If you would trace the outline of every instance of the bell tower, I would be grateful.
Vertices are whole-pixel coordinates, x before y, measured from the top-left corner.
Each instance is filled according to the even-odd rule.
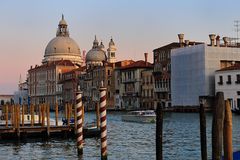
[[[116,50],[117,50],[114,42],[112,38],[112,36],[109,43],[109,48],[107,50],[107,61],[110,63],[115,63],[116,62],[116,58],[115,55],[116,57],[115,53],[116,55]]]

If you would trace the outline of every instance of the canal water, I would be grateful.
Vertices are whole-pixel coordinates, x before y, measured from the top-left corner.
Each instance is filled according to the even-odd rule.
[[[108,112],[107,120],[108,136],[108,160],[155,160],[155,124],[147,124],[124,122],[121,121],[121,116],[125,112]],[[66,159],[95,160],[100,160],[100,140],[94,138],[92,139],[85,139],[84,150],[84,154],[82,158],[78,158],[76,148],[76,144],[74,139],[52,139],[48,141],[36,140],[32,140],[24,142],[4,142],[0,141],[0,158],[5,160],[9,159],[57,159],[61,160]],[[199,115],[195,113],[165,113],[164,118],[163,152],[163,158],[166,160],[200,160],[200,147],[199,124]],[[234,150],[240,150],[240,141],[239,137],[240,129],[240,116],[233,115],[233,140]],[[207,114],[207,129],[208,157],[211,158],[211,132],[212,118],[211,114]],[[95,113],[86,113],[85,117],[88,122],[92,121],[95,117]]]

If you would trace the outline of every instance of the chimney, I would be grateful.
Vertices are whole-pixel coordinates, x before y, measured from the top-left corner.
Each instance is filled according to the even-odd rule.
[[[216,38],[216,46],[219,47],[220,47],[220,38],[219,34]]]
[[[179,34],[178,35],[180,47],[184,47],[184,34],[181,33]]]
[[[145,59],[145,64],[147,67],[148,57],[148,53],[144,53]]]
[[[189,46],[189,40],[185,40],[185,45],[188,46]]]
[[[227,37],[223,37],[223,39],[225,47],[229,46],[228,45],[229,38]]]
[[[210,41],[210,46],[214,46],[215,41],[214,43],[215,40],[215,36],[217,36],[215,34],[211,34],[209,35]]]

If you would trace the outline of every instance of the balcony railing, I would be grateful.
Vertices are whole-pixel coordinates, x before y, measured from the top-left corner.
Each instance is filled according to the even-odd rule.
[[[154,92],[169,92],[171,90],[168,88],[154,88]]]

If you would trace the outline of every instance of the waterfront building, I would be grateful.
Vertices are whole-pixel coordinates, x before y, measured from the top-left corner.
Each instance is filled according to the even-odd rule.
[[[116,110],[120,110],[123,109],[122,95],[121,84],[121,67],[127,66],[128,65],[134,63],[134,61],[132,60],[122,60],[124,61],[119,61],[115,63],[114,75],[115,83],[115,95],[114,93],[115,99],[115,108]]]
[[[161,102],[161,103],[163,107],[171,107],[171,50],[182,47],[189,46],[197,44],[199,44],[199,42],[195,42],[187,40],[184,41],[184,34],[178,34],[179,42],[174,42],[153,50],[154,65],[154,69],[153,73],[155,81],[154,89],[155,95],[155,100],[158,102],[162,101]]]
[[[31,98],[31,103],[33,104],[37,104],[46,103],[50,104],[51,110],[55,106],[56,102],[61,106],[63,101],[62,96],[62,84],[58,84],[62,78],[62,74],[66,72],[68,72],[74,69],[76,69],[76,65],[74,65],[71,61],[67,60],[59,60],[61,61],[57,61],[49,62],[49,63],[38,66],[37,65],[33,68],[32,66],[28,71],[29,77],[28,76],[29,95]]]
[[[149,68],[141,72],[143,73],[141,73],[142,79],[142,91],[141,98],[142,96],[141,101],[141,108],[146,109],[155,109],[154,106],[154,82],[153,71],[153,67],[151,68]]]
[[[95,105],[99,102],[99,89],[101,85],[104,85],[107,89],[107,108],[110,109],[114,109],[114,103],[115,105],[114,98],[115,88],[114,77],[113,73],[115,66],[115,55],[116,47],[112,37],[109,43],[108,54],[108,56],[106,56],[106,51],[104,50],[104,46],[102,42],[101,41],[100,45],[95,35],[95,37],[92,48],[86,55],[86,74],[84,77],[84,82],[79,82],[85,85],[82,86],[84,86],[83,95],[85,100],[85,106],[89,109],[94,109]]]
[[[145,61],[141,60],[135,62],[123,67],[122,66],[120,70],[121,78],[121,82],[120,91],[123,103],[122,107],[128,110],[139,109],[143,106],[141,106],[142,90],[142,71],[150,69],[154,68],[153,67],[153,65],[151,63],[147,62],[147,58],[145,55]]]
[[[233,62],[238,63],[240,60],[240,49],[238,45],[229,43],[228,38],[224,37],[224,44],[220,44],[220,37],[213,34],[210,35],[211,45],[203,44],[197,44],[190,46],[186,46],[181,48],[173,49],[171,52],[171,84],[172,102],[172,106],[199,106],[199,96],[215,96],[215,81],[214,79],[215,71],[233,64]]]
[[[15,104],[21,104],[19,105],[25,104],[23,105],[28,105],[28,104],[30,101],[28,94],[28,85],[27,81],[23,82],[22,81],[21,74],[20,77],[18,86],[18,90],[14,92],[14,94],[13,99]]]
[[[224,94],[224,98],[225,100],[229,100],[232,110],[239,109],[240,109],[240,63],[237,63],[232,66],[227,67],[216,71],[215,74],[215,92],[223,92]]]
[[[79,67],[81,68],[74,69],[68,72],[63,73],[60,80],[59,84],[61,84],[62,88],[62,104],[69,103],[74,104],[75,102],[75,95],[78,88],[79,83],[79,79],[83,76],[81,75],[85,75],[86,72],[85,71],[86,68],[84,67]],[[81,87],[81,84],[80,85]]]
[[[7,104],[7,103],[12,104],[13,104],[14,101],[13,100],[14,95],[9,95],[5,94],[7,95],[3,94],[1,95],[0,96],[0,106]]]

